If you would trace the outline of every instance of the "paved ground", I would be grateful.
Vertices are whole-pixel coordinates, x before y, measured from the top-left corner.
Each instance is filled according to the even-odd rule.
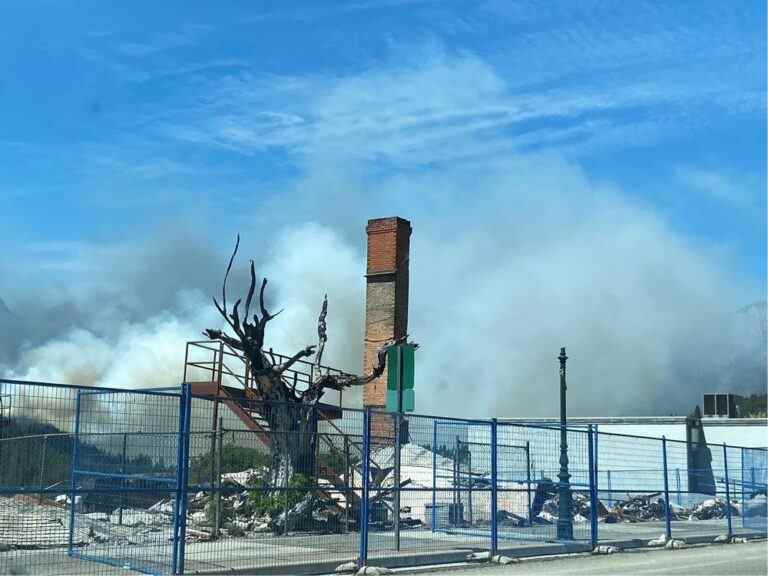
[[[631,575],[680,576],[688,575],[703,576],[718,576],[723,575],[746,576],[768,574],[768,543],[761,541],[747,544],[697,546],[682,550],[649,550],[625,552],[608,556],[571,556],[552,559],[533,559],[506,566],[488,565],[470,568],[436,569],[433,573],[461,576],[512,576],[516,574],[531,576],[543,575],[552,576],[595,576],[621,574]]]
[[[188,572],[253,573],[260,572],[265,574],[331,571],[339,564],[357,557],[360,537],[355,533],[332,535],[301,535],[278,537],[262,534],[245,538],[225,539],[215,542],[187,543],[186,566]],[[0,574],[65,574],[84,573],[99,574],[128,573],[122,565],[166,569],[169,565],[170,543],[153,546],[130,546],[106,543],[77,549],[80,553],[116,561],[119,568],[67,558],[65,548],[41,550],[0,550]],[[403,531],[400,552],[395,552],[393,532],[370,532],[369,537],[369,559],[372,564],[379,562],[395,567],[463,561],[467,553],[487,549],[490,535],[480,530],[448,534],[423,529]],[[589,550],[588,540],[567,547],[549,542],[547,533],[537,528],[520,530],[502,529],[500,536],[500,548],[518,557],[536,556]],[[640,524],[600,525],[601,543],[615,541],[632,542],[639,545],[664,533],[664,522],[649,522]],[[695,522],[673,522],[673,536],[694,541],[698,537],[726,533],[725,522],[720,520]],[[520,540],[508,539],[516,535]]]

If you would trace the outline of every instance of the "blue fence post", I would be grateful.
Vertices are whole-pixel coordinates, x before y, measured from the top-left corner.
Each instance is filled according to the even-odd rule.
[[[598,450],[599,446],[599,429],[597,423],[594,426],[594,475],[595,495],[598,506],[600,502],[599,497],[599,454]]]
[[[599,427],[596,423],[593,428],[594,432],[594,468],[596,493],[598,494],[598,500],[599,498],[599,450],[598,452],[599,444]]]
[[[744,451],[744,447],[740,448],[741,461],[740,465],[741,471],[740,477],[741,491],[741,497],[740,501],[742,513],[742,527],[745,527],[744,520],[744,516],[743,511],[745,510],[744,506],[745,502],[745,486]]]
[[[173,510],[172,551],[171,570],[172,574],[179,574],[179,539],[181,527],[181,502],[183,490],[182,486],[184,482],[182,468],[182,464],[184,460],[184,435],[186,428],[186,388],[183,383],[180,388],[178,415],[177,449],[176,462],[176,491]]]
[[[497,418],[491,419],[491,548],[490,552],[491,556],[496,554],[498,547],[498,540],[497,493],[497,438]]]
[[[433,432],[432,455],[432,508],[431,527],[433,534],[437,528],[436,519],[437,514],[436,509],[436,501],[437,461],[437,422],[436,418],[433,422]]]
[[[362,486],[362,500],[360,510],[360,545],[358,563],[360,567],[365,566],[367,561],[368,539],[369,488],[370,444],[370,434],[371,430],[370,419],[371,414],[370,407],[366,407],[363,416],[363,439]]]
[[[69,520],[68,543],[68,555],[73,557],[74,547],[75,525],[75,515],[77,486],[76,479],[78,463],[79,447],[80,420],[81,404],[81,390],[78,389],[76,393],[75,413],[74,418],[72,451],[70,479],[70,501]]]
[[[527,501],[528,517],[529,527],[533,526],[532,510],[531,495],[531,469],[530,446],[530,441],[526,441],[526,467],[527,473],[526,477],[527,485]]]
[[[664,481],[665,516],[665,532],[667,540],[671,539],[670,503],[669,502],[668,475],[667,455],[666,444],[666,437],[662,436],[663,467]]]
[[[597,504],[597,496],[595,476],[595,465],[593,437],[593,428],[591,424],[588,427],[588,456],[589,476],[590,498],[590,534],[591,546],[594,551],[598,543]]]
[[[185,404],[185,411],[183,435],[182,482],[181,490],[180,527],[179,540],[178,569],[180,574],[184,574],[185,564],[186,532],[187,522],[188,496],[189,449],[191,432],[191,384],[183,384],[183,393]]]
[[[730,488],[728,466],[727,457],[728,459],[727,445],[723,442],[724,470],[725,481],[726,501],[726,508],[727,526],[728,530],[727,534],[729,538],[732,536],[732,516],[731,509]]]

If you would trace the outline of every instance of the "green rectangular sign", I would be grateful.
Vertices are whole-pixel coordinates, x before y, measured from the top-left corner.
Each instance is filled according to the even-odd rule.
[[[405,344],[391,347],[387,353],[387,393],[386,406],[388,411],[396,412],[398,408],[398,387],[402,392],[402,411],[414,411],[414,384],[415,346],[411,344]]]

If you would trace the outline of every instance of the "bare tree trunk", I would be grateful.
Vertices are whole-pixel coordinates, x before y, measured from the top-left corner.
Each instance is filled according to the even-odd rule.
[[[293,489],[292,481],[299,473],[309,481],[315,481],[318,404],[327,389],[341,392],[344,388],[367,384],[382,374],[385,368],[386,352],[396,341],[384,343],[378,354],[378,364],[369,375],[361,377],[322,374],[320,362],[327,340],[326,330],[327,296],[324,301],[318,320],[318,345],[302,349],[281,365],[277,365],[263,352],[266,325],[280,313],[270,314],[266,308],[264,298],[267,280],[263,278],[259,294],[260,316],[255,313],[249,317],[251,304],[255,293],[256,281],[254,262],[250,262],[250,284],[241,319],[239,309],[242,300],[237,300],[230,310],[227,305],[227,279],[239,246],[239,234],[236,245],[229,261],[224,278],[221,304],[214,298],[214,305],[236,336],[231,336],[218,329],[208,329],[203,333],[209,338],[222,341],[245,354],[253,377],[255,398],[253,408],[268,424],[273,447],[273,460],[269,480],[275,492]],[[314,355],[314,379],[305,390],[298,390],[283,375],[295,362]],[[285,513],[284,527],[291,526],[291,516],[299,520],[312,512],[312,497],[310,489],[307,499]],[[307,490],[305,481],[303,490]]]

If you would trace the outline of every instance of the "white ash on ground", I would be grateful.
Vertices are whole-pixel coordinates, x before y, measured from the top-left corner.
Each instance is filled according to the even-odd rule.
[[[40,500],[35,497],[16,496],[12,497],[0,497],[0,550],[19,549],[31,549],[65,547],[69,545],[70,510],[64,505],[53,500]],[[101,513],[75,513],[75,529],[73,535],[73,545],[77,547],[108,542],[122,544],[146,544],[165,540],[171,536],[171,520],[163,514],[152,514],[144,510],[123,510],[123,525],[112,523],[118,520],[118,516]]]

